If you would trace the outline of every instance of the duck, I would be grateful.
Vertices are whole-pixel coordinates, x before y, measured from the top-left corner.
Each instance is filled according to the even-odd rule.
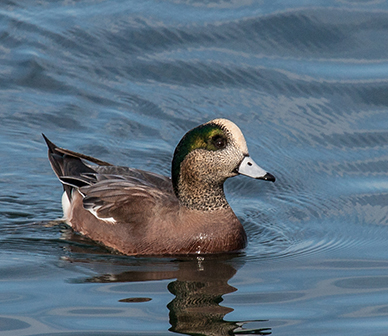
[[[90,156],[59,147],[42,134],[48,147],[48,158],[53,170],[63,186],[62,204],[63,212],[62,220],[76,232],[118,253],[131,256],[168,255],[189,255],[227,253],[238,252],[246,248],[247,238],[244,228],[228,203],[224,191],[224,181],[240,174],[256,179],[275,182],[275,177],[255,163],[249,155],[247,145],[243,134],[237,125],[228,119],[218,118],[200,125],[187,132],[179,142],[174,152],[171,167],[171,178],[144,170],[114,165]]]

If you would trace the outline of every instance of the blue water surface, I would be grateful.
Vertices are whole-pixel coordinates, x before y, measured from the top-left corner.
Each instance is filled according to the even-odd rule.
[[[201,335],[386,335],[388,330],[388,29],[388,2],[384,0],[361,1],[146,0],[25,1],[11,0],[0,3],[0,331],[1,335]],[[41,132],[59,145],[119,165],[124,165],[169,175],[173,150],[186,131],[219,116],[237,123],[246,137],[250,154],[258,164],[276,176],[276,183],[266,183],[241,176],[228,180],[225,187],[228,200],[247,231],[249,246],[239,255],[190,258],[136,258],[116,254],[73,232],[61,220],[61,187],[50,167]]]

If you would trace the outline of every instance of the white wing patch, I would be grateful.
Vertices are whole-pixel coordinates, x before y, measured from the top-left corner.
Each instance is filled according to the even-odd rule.
[[[65,191],[62,196],[63,219],[71,228],[72,224],[69,219],[71,218],[72,208],[71,204],[67,195]],[[98,216],[97,212],[98,210],[101,206],[94,206],[94,207],[87,209],[90,213],[98,219],[101,220],[110,224],[115,224],[116,220],[112,217],[104,218]],[[78,189],[77,191],[83,196],[84,196]]]
[[[65,191],[62,196],[62,200],[63,216],[63,220],[70,226],[72,226],[70,221],[69,220],[70,216],[71,218],[72,207],[71,209],[71,204],[67,195]]]
[[[90,213],[98,219],[108,223],[111,224],[115,224],[116,222],[116,220],[112,217],[103,218],[98,216],[97,212],[101,206],[95,206],[91,208],[86,209],[90,212]]]

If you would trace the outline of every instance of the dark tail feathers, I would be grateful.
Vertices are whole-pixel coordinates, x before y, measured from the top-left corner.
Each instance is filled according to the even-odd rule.
[[[81,181],[84,179],[82,175],[87,174],[93,174],[97,172],[83,163],[81,158],[100,165],[111,165],[108,163],[86,155],[68,150],[58,147],[53,143],[43,134],[42,135],[48,147],[48,157],[53,170],[62,183],[65,191],[70,199],[71,197],[71,190],[75,187],[79,187],[79,183],[73,183],[68,182],[73,179],[76,181]]]

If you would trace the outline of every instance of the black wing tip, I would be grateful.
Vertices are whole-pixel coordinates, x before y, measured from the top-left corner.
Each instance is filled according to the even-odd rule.
[[[57,146],[46,137],[44,133],[42,133],[42,135],[49,149],[52,153],[55,153],[56,151]]]
[[[47,144],[52,144],[52,143],[47,137],[44,133],[41,133],[42,136]]]

